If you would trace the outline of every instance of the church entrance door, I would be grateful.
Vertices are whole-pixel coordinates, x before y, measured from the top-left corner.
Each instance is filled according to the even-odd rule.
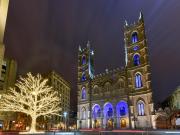
[[[125,119],[121,119],[120,121],[121,125],[121,128],[126,128],[126,120]]]

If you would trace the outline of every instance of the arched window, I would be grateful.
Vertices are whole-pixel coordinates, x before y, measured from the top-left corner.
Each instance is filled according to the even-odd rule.
[[[140,65],[140,56],[137,54],[135,54],[133,58],[134,66],[136,66]]]
[[[141,88],[143,86],[142,81],[142,79],[141,74],[137,73],[135,76],[135,87],[137,88]]]
[[[93,93],[96,94],[98,94],[99,90],[99,89],[97,85],[95,85],[93,89]]]
[[[126,114],[125,109],[125,107],[120,107],[120,115],[123,116]]]
[[[104,106],[104,111],[103,109],[104,112],[104,116],[107,118],[111,118],[113,115],[113,108],[112,104],[108,102],[108,104],[107,102]]]
[[[84,86],[82,89],[81,97],[82,99],[86,99],[86,90]]]
[[[106,82],[104,87],[105,87],[106,92],[109,92],[110,90],[110,86],[112,85],[108,82]]]
[[[92,113],[93,119],[96,119],[97,117],[101,117],[101,110],[99,105],[97,104],[93,106],[93,110]]]
[[[82,63],[83,65],[86,64],[86,57],[84,56],[82,56]]]
[[[118,102],[118,104],[116,106],[116,111],[117,117],[124,116],[128,114],[128,106],[126,101],[122,101]]]
[[[132,34],[131,41],[132,39],[132,43],[136,43],[138,40],[138,36],[137,32],[135,32]]]
[[[83,71],[81,80],[84,81],[86,80],[86,76],[84,72]]]
[[[112,117],[113,116],[113,112],[112,108],[109,108],[107,112],[108,117]]]
[[[81,110],[81,119],[86,119],[86,108],[84,106]]]
[[[138,101],[137,107],[138,111],[138,115],[142,116],[145,115],[145,109],[144,111],[145,106],[144,108],[144,104],[141,100],[139,103]]]

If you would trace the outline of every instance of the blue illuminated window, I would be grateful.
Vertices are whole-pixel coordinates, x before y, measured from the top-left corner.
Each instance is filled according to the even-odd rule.
[[[101,117],[101,110],[99,105],[97,103],[93,108],[93,114],[92,114],[94,119],[98,118],[96,117]]]
[[[107,113],[108,117],[112,117],[113,116],[113,112],[112,108],[109,108],[108,112]]]
[[[140,102],[139,104],[138,102],[138,115],[142,116],[145,115],[144,110],[144,103]]]
[[[140,56],[137,54],[135,54],[133,58],[134,66],[136,66],[140,65]]]
[[[122,101],[118,102],[118,104],[116,106],[116,111],[117,117],[119,117],[124,116],[128,114],[128,106],[126,101]]]
[[[97,112],[97,117],[101,117],[101,111],[99,107],[99,110]]]
[[[86,80],[86,76],[84,72],[83,72],[81,80],[84,81]]]
[[[135,76],[135,87],[137,88],[141,88],[143,86],[142,83],[142,78],[140,74],[138,72]]]
[[[137,32],[135,32],[132,34],[131,41],[132,39],[132,43],[136,43],[138,41],[138,37]]]
[[[133,47],[134,52],[135,51],[139,50],[139,46],[137,45]]]
[[[82,99],[86,99],[86,90],[83,86],[82,91],[81,95],[82,93]]]
[[[86,64],[86,57],[84,55],[82,58],[82,63],[83,65]]]
[[[126,107],[120,107],[120,116],[122,116],[126,115],[125,108]]]

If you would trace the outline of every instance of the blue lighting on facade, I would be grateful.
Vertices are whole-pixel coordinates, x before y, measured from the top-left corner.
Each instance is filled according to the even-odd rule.
[[[86,80],[86,76],[84,72],[83,72],[81,80],[84,81]]]
[[[139,46],[137,45],[133,47],[134,52],[135,51],[139,50]]]
[[[113,107],[111,103],[106,103],[104,107],[104,116],[107,118],[111,118],[113,115]]]
[[[95,120],[97,117],[101,117],[101,109],[99,105],[97,104],[93,107],[92,116]]]
[[[86,99],[86,90],[83,86],[82,91],[82,99]]]
[[[137,54],[135,54],[133,58],[134,66],[136,66],[140,65],[140,56]]]
[[[135,76],[135,87],[137,88],[141,88],[142,86],[142,78],[140,74],[138,72]]]
[[[83,65],[86,64],[86,57],[84,55],[82,58],[82,63]]]
[[[123,101],[121,101],[116,105],[116,109],[117,117],[124,116],[128,114],[128,106],[127,102]]]
[[[135,32],[133,33],[131,39],[132,37],[132,43],[136,43],[138,41],[138,37],[137,32]]]

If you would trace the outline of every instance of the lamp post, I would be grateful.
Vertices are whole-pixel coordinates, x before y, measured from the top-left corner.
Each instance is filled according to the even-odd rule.
[[[136,121],[138,120],[134,115],[133,121],[134,119],[134,127],[136,130]]]
[[[66,124],[67,112],[64,112],[63,115],[65,119],[65,132],[66,130],[67,124]]]

